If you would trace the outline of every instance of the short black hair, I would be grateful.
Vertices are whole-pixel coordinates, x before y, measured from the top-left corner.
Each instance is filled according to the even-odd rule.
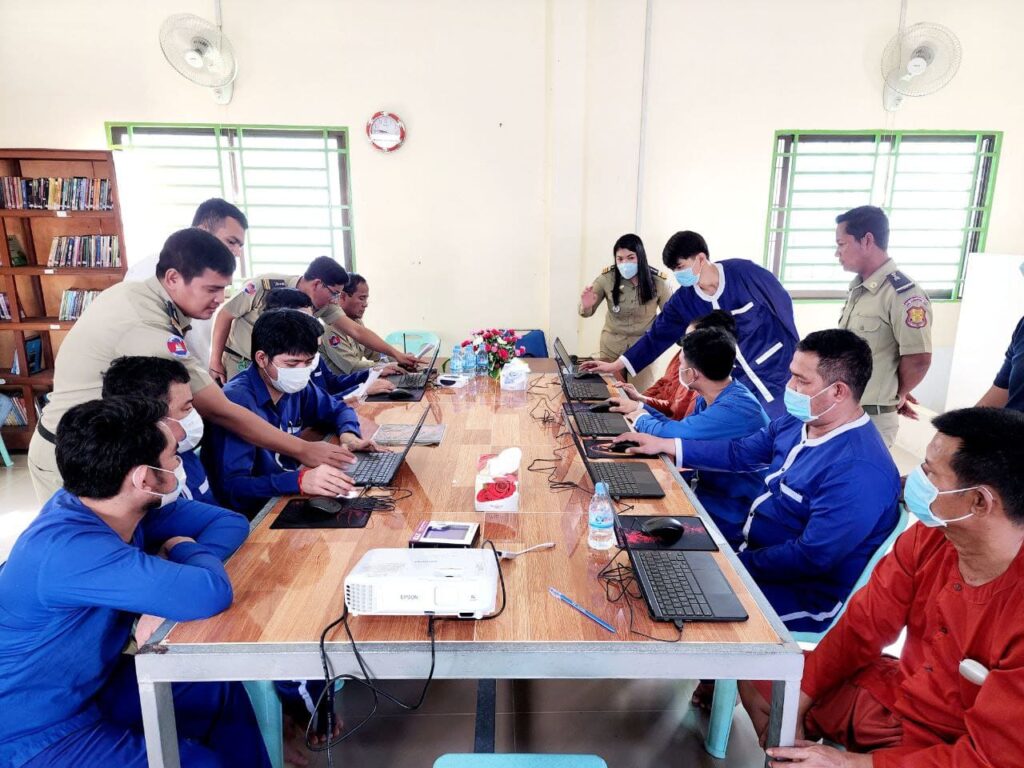
[[[1014,410],[985,407],[972,407],[950,411],[936,417],[932,423],[941,434],[960,440],[960,446],[951,459],[951,466],[962,488],[986,484],[997,492],[1010,519],[1017,525],[1024,525],[1024,414]]]
[[[710,259],[710,251],[704,238],[698,233],[691,231],[680,231],[671,236],[664,247],[662,257],[663,262],[666,267],[674,271],[679,260],[691,258],[702,252]]]
[[[236,260],[227,247],[217,238],[204,230],[193,227],[177,231],[168,237],[161,251],[156,269],[156,277],[162,279],[168,270],[173,268],[181,274],[186,283],[203,274],[208,269],[230,278],[236,267]]]
[[[737,324],[733,315],[726,310],[716,309],[692,322],[694,330],[702,330],[712,328],[718,328],[723,330],[730,334],[734,339],[737,337]]]
[[[312,300],[307,294],[300,290],[293,288],[275,288],[267,293],[264,306],[264,310],[282,309],[313,309],[314,305]]]
[[[258,351],[263,351],[271,359],[280,354],[315,355],[319,347],[319,341],[324,329],[320,322],[307,314],[288,309],[278,309],[263,312],[254,324],[251,339],[251,347],[253,359]]]
[[[818,355],[817,371],[829,385],[841,381],[848,385],[858,402],[871,376],[873,367],[871,350],[866,341],[853,332],[843,329],[829,329],[810,333],[798,343],[797,350]]]
[[[326,286],[345,286],[348,282],[348,272],[332,258],[327,256],[319,256],[310,263],[303,276],[305,280],[310,281],[320,279]]]
[[[167,413],[167,403],[157,399],[138,397],[112,397],[86,402],[73,407],[64,414],[58,425],[56,437],[56,459],[65,489],[74,496],[99,499],[107,499],[117,495],[130,469],[142,465],[159,466],[159,457],[167,445],[167,432],[157,424]]]
[[[736,342],[733,336],[721,328],[709,328],[694,331],[683,337],[682,344],[683,354],[687,364],[712,381],[722,381],[728,378],[735,364],[736,354]]]
[[[358,273],[350,272],[348,275],[348,280],[343,290],[346,294],[350,296],[354,294],[362,284],[367,284],[367,279]]]
[[[200,204],[196,210],[192,222],[193,227],[203,227],[210,231],[216,229],[224,219],[231,218],[236,220],[245,231],[249,227],[247,218],[238,207],[221,198],[211,198]]]
[[[102,397],[135,396],[167,401],[171,383],[189,384],[190,380],[188,369],[179,361],[161,357],[149,356],[124,356],[115,359],[104,373],[102,383]]]
[[[869,232],[873,233],[874,240],[880,249],[887,250],[890,231],[888,217],[880,207],[867,205],[851,209],[837,216],[836,221],[837,225],[845,222],[847,233],[859,241]]]

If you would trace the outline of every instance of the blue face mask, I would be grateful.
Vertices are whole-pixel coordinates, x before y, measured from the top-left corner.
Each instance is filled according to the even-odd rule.
[[[908,510],[913,514],[927,527],[946,527],[949,523],[958,522],[973,516],[973,513],[946,520],[935,515],[931,508],[932,503],[936,500],[939,495],[961,493],[981,486],[973,486],[968,488],[945,491],[939,491],[930,480],[925,473],[922,466],[918,466],[908,475],[904,490],[904,502]]]
[[[794,417],[805,423],[812,421],[822,416],[839,403],[835,403],[820,414],[812,414],[811,405],[811,400],[829,389],[833,385],[829,385],[814,395],[809,395],[795,391],[787,386],[784,392],[784,404],[788,413]]]
[[[699,274],[703,267],[703,264],[700,269],[694,272],[691,266],[680,270],[674,271],[674,276],[681,287],[693,287],[698,282]]]
[[[637,275],[638,271],[638,266],[637,262],[625,262],[616,264],[617,268],[621,276],[626,279],[631,279]]]

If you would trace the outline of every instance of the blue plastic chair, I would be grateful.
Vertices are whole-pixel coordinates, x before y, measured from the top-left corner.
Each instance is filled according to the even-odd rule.
[[[266,747],[272,768],[284,768],[283,713],[281,702],[273,681],[245,681],[243,684],[252,704],[261,734]],[[343,679],[335,682],[335,691],[340,691],[344,684]]]
[[[515,331],[521,336],[518,345],[525,348],[525,352],[524,357],[545,358],[549,356],[548,349],[545,336],[543,331],[538,329],[531,330],[519,330]]]
[[[430,344],[439,345],[440,341],[438,334],[429,331],[413,330],[402,330],[389,333],[385,338],[385,342],[407,353],[416,353],[422,348],[424,344]]]
[[[9,396],[0,393],[0,427],[4,424],[14,407],[13,402]],[[0,434],[0,459],[2,459],[4,466],[11,467],[13,463],[7,449],[1,433]],[[0,378],[0,384],[5,382]]]
[[[737,680],[720,680],[716,681],[707,735],[704,744],[706,752],[719,759],[725,758],[738,694]],[[901,504],[899,508],[899,517],[895,528],[876,550],[866,565],[851,592],[851,597],[867,583],[874,569],[883,556],[891,550],[897,537],[906,529],[909,518],[906,508]],[[828,628],[820,632],[791,632],[793,637],[798,643],[816,645],[832,627],[839,621],[849,603],[849,598],[834,618]]]
[[[491,754],[472,753],[468,754],[449,754],[438,757],[432,768],[607,768],[606,762],[599,757],[591,755],[549,754]]]

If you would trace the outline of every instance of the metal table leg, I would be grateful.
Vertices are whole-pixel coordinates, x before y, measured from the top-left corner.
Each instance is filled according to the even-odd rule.
[[[482,679],[478,681],[476,723],[474,743],[474,753],[495,753],[496,708],[496,679]]]
[[[139,681],[141,709],[149,768],[180,768],[180,763],[172,694],[172,684],[168,682],[158,683]]]

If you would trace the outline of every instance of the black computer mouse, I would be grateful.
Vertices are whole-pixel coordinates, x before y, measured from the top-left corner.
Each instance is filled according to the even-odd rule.
[[[638,441],[630,440],[625,440],[616,443],[614,442],[609,444],[607,450],[616,453],[624,453],[628,450],[626,449],[639,447],[640,443]]]
[[[610,408],[615,404],[612,399],[608,399],[594,404],[589,407],[589,411],[595,413],[605,413],[609,412]]]
[[[305,506],[305,510],[308,515],[321,519],[332,518],[336,516],[342,509],[342,504],[339,500],[328,497],[312,497],[307,500]]]
[[[639,528],[642,532],[656,539],[662,546],[670,546],[676,543],[683,535],[685,528],[681,522],[674,517],[653,517],[642,522]]]
[[[413,392],[407,389],[401,388],[396,388],[387,394],[387,395],[390,400],[409,400],[413,398]]]

